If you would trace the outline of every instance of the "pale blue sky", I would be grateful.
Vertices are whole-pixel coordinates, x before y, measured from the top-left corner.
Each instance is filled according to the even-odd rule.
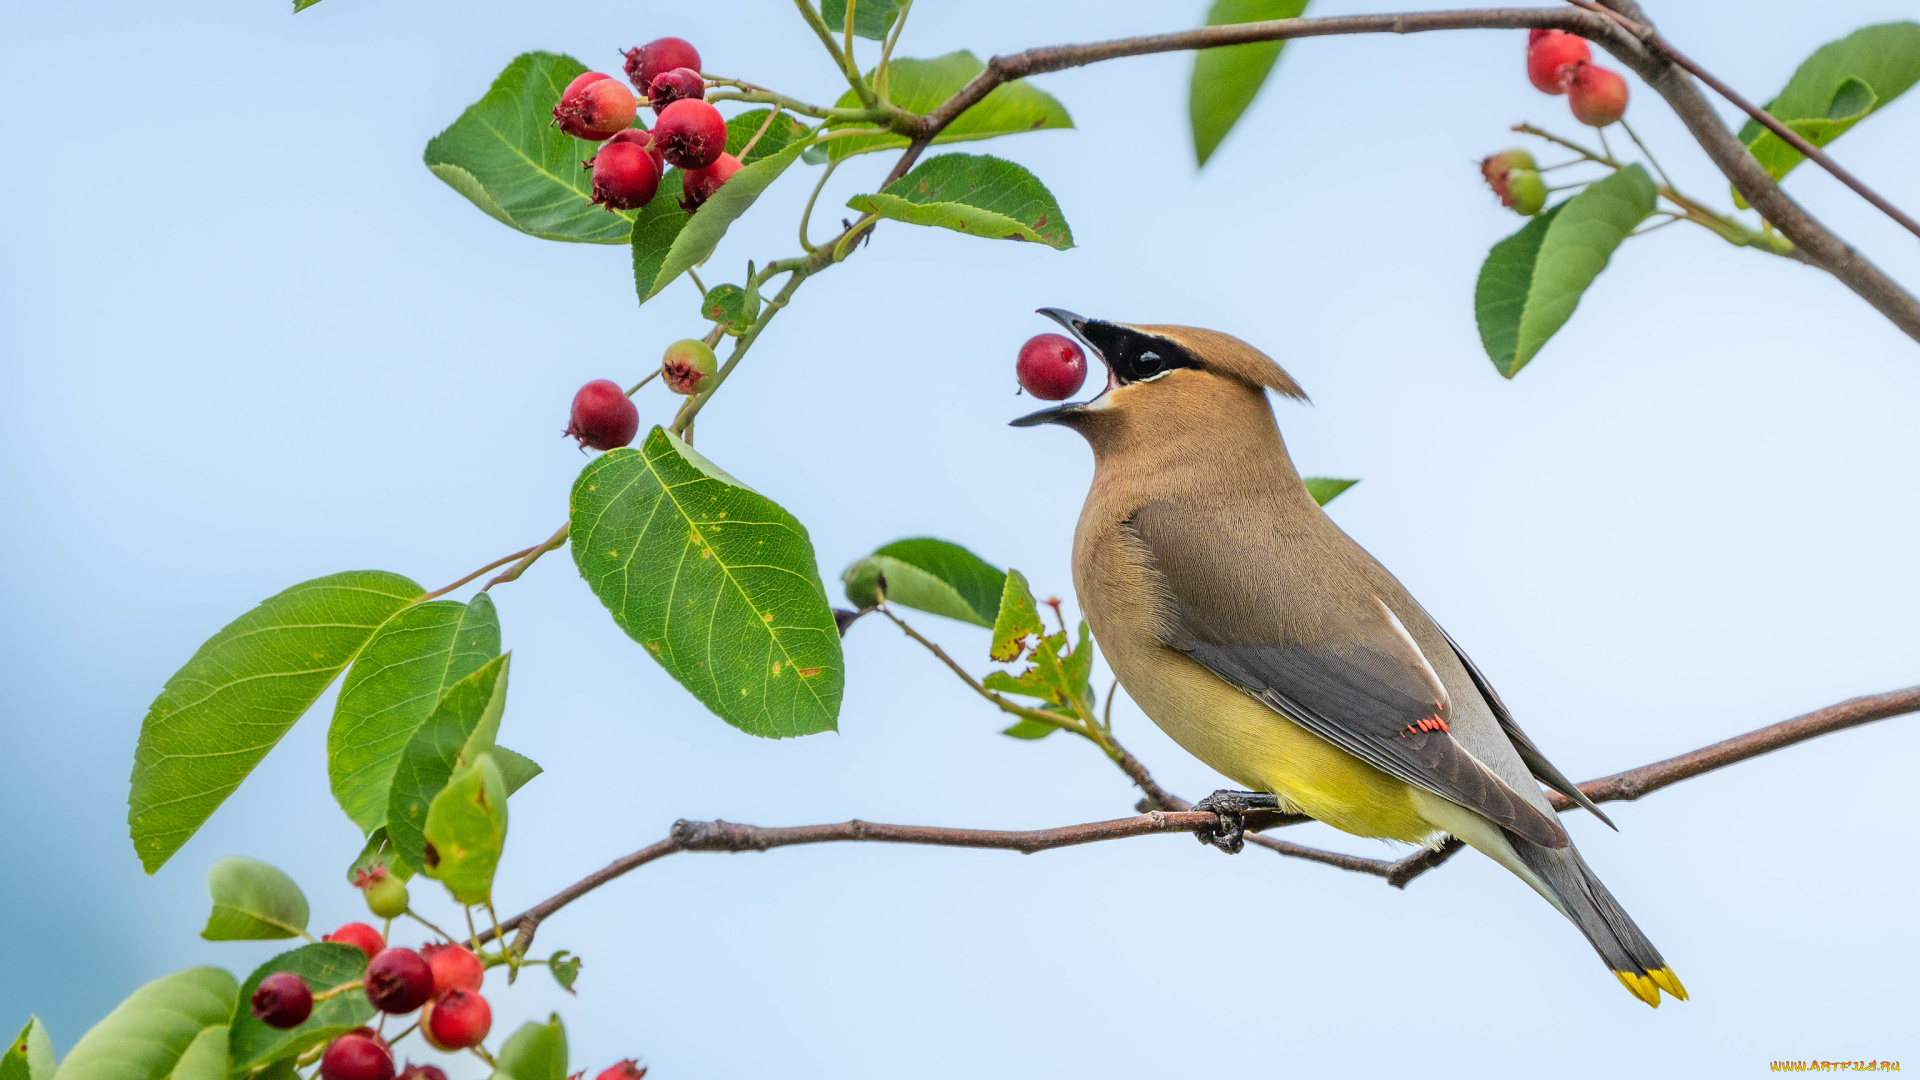
[[[1471,651],[1539,743],[1576,778],[1642,763],[1850,696],[1918,682],[1920,350],[1824,274],[1677,227],[1627,245],[1560,336],[1511,384],[1480,353],[1469,300],[1480,258],[1518,223],[1484,192],[1473,165],[1523,119],[1573,130],[1563,104],[1528,88],[1517,32],[1304,41],[1204,174],[1190,167],[1182,56],[1133,59],[1043,78],[1079,126],[995,143],[1052,186],[1081,246],[1065,254],[889,224],[852,260],[807,286],[700,424],[700,449],[807,523],[825,573],[898,536],[947,536],[1069,598],[1068,543],[1091,463],[1069,432],[1013,430],[1012,356],[1047,304],[1122,320],[1196,323],[1238,333],[1280,359],[1316,401],[1278,412],[1304,471],[1365,478],[1332,510]],[[642,375],[664,344],[699,330],[689,286],[635,309],[625,249],[534,241],[488,220],[420,165],[421,148],[524,49],[562,50],[607,67],[618,48],[670,32],[697,41],[709,66],[821,100],[839,93],[790,6],[773,0],[681,5],[330,0],[296,18],[282,0],[10,5],[0,12],[0,115],[14,163],[0,178],[0,496],[8,526],[0,536],[0,881],[0,1027],[39,1011],[62,1051],[135,985],[195,962],[248,970],[276,947],[200,942],[206,868],[226,853],[267,858],[299,878],[326,926],[363,910],[339,877],[359,841],[327,794],[322,754],[328,698],[161,874],[142,876],[124,833],[125,787],[140,716],[163,681],[211,631],[286,584],[345,568],[384,567],[434,586],[552,531],[583,458],[557,435],[581,381]],[[1470,854],[1403,891],[1323,867],[1159,837],[1038,855],[851,846],[667,859],[583,901],[542,928],[541,944],[587,957],[576,1000],[538,976],[493,995],[500,1026],[562,1008],[581,1069],[634,1053],[676,1078],[1327,1074],[1420,1066],[1429,1075],[1749,1075],[1782,1056],[1917,1060],[1912,820],[1920,813],[1920,719],[1849,732],[1613,809],[1620,833],[1568,819],[1588,858],[1685,979],[1695,1000],[1651,1012],[1625,995],[1570,926],[1509,874]],[[1135,794],[1089,745],[1002,739],[999,719],[884,623],[854,629],[841,733],[775,743],[744,736],[705,713],[615,627],[560,554],[495,594],[516,664],[503,739],[549,769],[517,798],[500,905],[515,909],[694,816],[786,825],[848,818],[1030,828],[1126,814]],[[1734,84],[1764,99],[1815,45],[1912,11],[1902,0],[1743,4],[1663,0],[1654,7],[1667,35]],[[920,1],[901,52],[994,51],[1190,26],[1204,5]],[[1910,94],[1838,143],[1839,156],[1901,205],[1920,208],[1920,101]],[[1789,188],[1897,278],[1920,287],[1920,244],[1807,167]],[[787,255],[807,181],[795,175],[725,240],[714,267]],[[1724,204],[1724,183],[1637,81],[1631,117],[1687,191]],[[1195,796],[1221,783],[1122,701],[1118,733],[1171,788]],[[918,621],[984,672],[984,634],[927,616]],[[830,209],[884,173],[879,155],[840,171]],[[1311,826],[1294,837],[1372,854],[1382,847]],[[639,400],[649,423],[675,404],[652,387]],[[1326,0],[1317,14],[1381,9]]]

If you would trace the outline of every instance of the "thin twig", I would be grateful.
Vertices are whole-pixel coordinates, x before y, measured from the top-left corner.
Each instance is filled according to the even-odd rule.
[[[549,539],[527,551],[521,559],[499,575],[492,579],[483,587],[483,591],[489,590],[496,585],[515,580],[525,572],[543,554],[563,545],[569,536],[570,521],[561,526]]]
[[[482,575],[507,563],[527,556],[536,550],[536,545],[500,558],[484,566],[441,588],[425,594],[415,602],[424,602],[446,594],[474,580]]]
[[[770,828],[723,822],[676,821],[667,837],[619,859],[499,925],[517,930],[512,947],[524,953],[539,925],[569,903],[639,867],[681,851],[763,851],[778,847],[827,842],[872,842],[997,849],[1029,853],[1075,845],[1161,833],[1211,830],[1219,826],[1216,814],[1187,810],[1183,800],[1165,795],[1179,810],[1152,811],[1136,817],[1038,830],[1013,831],[882,824],[854,820],[835,824]],[[1583,783],[1578,787],[1596,802],[1632,801],[1665,787],[1823,735],[1920,710],[1920,685],[1888,693],[1854,698],[1675,757]],[[1462,847],[1455,839],[1391,862],[1304,847],[1250,833],[1245,840],[1286,855],[1381,877],[1398,888],[1445,861]],[[1570,800],[1551,792],[1554,808],[1563,812],[1575,808]],[[478,936],[482,944],[499,936],[491,930]]]

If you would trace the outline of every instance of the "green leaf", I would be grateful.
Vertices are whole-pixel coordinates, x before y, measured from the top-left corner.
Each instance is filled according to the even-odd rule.
[[[757,736],[784,737],[834,729],[843,691],[844,667],[838,634],[806,529],[781,507],[746,487],[665,430],[655,427],[641,448],[610,450],[583,469],[572,491],[572,549],[579,571],[619,625],[700,701],[727,722]]]
[[[897,17],[900,5],[894,0],[855,0],[853,32],[855,36],[883,42]],[[821,14],[825,23],[837,37],[843,34],[848,0],[821,0]]]
[[[218,860],[209,871],[208,882],[213,907],[201,936],[208,941],[284,939],[305,933],[309,916],[308,902],[295,882],[275,866],[250,858],[234,856]]]
[[[737,336],[745,333],[750,326],[756,314],[748,312],[748,292],[740,286],[729,284],[721,284],[709,290],[702,301],[701,314],[703,318],[719,324],[726,331]]]
[[[1053,706],[1049,710],[1077,718],[1083,710],[1091,716],[1094,696],[1088,684],[1093,653],[1088,625],[1084,621],[1080,623],[1078,648],[1062,653],[1068,641],[1064,632],[1043,637],[1030,654],[1031,666],[1017,677],[1005,672],[992,672],[982,682],[987,689],[1037,698]]]
[[[354,945],[322,941],[282,953],[256,968],[240,988],[227,1045],[230,1071],[238,1074],[277,1060],[288,1059],[370,1021],[375,1011],[358,986],[314,1003],[311,1015],[301,1025],[285,1030],[270,1027],[253,1016],[248,1003],[261,982],[270,974],[286,971],[303,978],[315,994],[360,980],[365,973],[369,957]]]
[[[1011,662],[1019,659],[1028,636],[1045,637],[1045,631],[1026,580],[1018,570],[1009,570],[1006,575],[993,629],[990,657],[998,662]]]
[[[228,1049],[230,1030],[226,1024],[204,1028],[189,1045],[170,1074],[170,1080],[226,1080],[229,1070]]]
[[[167,1080],[203,1031],[226,1025],[234,1012],[239,989],[232,975],[215,967],[195,967],[152,981],[138,989],[81,1038],[55,1072],[55,1080]]]
[[[1002,730],[1001,734],[1023,740],[1036,740],[1044,738],[1060,730],[1057,726],[1033,719],[1022,719],[1012,725]]]
[[[53,1080],[55,1072],[55,1059],[50,1039],[44,1025],[36,1017],[31,1017],[19,1034],[0,1056],[0,1080]]]
[[[481,753],[475,762],[456,771],[430,805],[423,830],[425,841],[423,873],[442,882],[455,899],[464,904],[483,904],[491,901],[491,887],[505,841],[508,825],[507,788],[501,770],[489,753]]]
[[[575,993],[573,987],[583,963],[579,957],[572,956],[568,950],[559,950],[552,954],[547,965],[556,982],[569,993]]]
[[[544,771],[541,766],[524,756],[505,747],[495,745],[489,752],[502,773],[508,796],[512,795]]]
[[[395,772],[387,815],[387,830],[397,852],[415,871],[425,868],[425,826],[431,805],[460,766],[470,765],[492,747],[505,706],[510,659],[510,654],[497,657],[453,686],[407,743]]]
[[[853,196],[847,204],[850,208],[917,225],[946,228],[969,235],[991,238],[1036,241],[1062,251],[1073,246],[1072,234],[1053,195],[1024,166],[991,156],[955,153],[929,159],[878,193]]]
[[[370,873],[375,867],[380,867],[404,882],[410,879],[416,871],[397,852],[384,824],[375,830],[368,838],[360,854],[349,867],[346,876],[348,883],[358,887],[357,883],[363,873]]]
[[[294,0],[294,11],[296,14],[320,2],[320,0]]]
[[[912,538],[889,543],[863,561],[883,577],[885,597],[893,603],[985,627],[993,627],[1007,575],[959,545],[932,538]],[[849,582],[861,564],[854,564],[842,578]]]
[[[429,169],[490,216],[515,229],[547,240],[615,244],[629,240],[636,212],[609,210],[591,203],[591,175],[581,164],[597,154],[598,144],[568,136],[552,124],[552,108],[569,82],[588,68],[570,56],[533,51],[514,58],[485,95],[427,145],[424,158]]]
[[[419,585],[399,575],[375,571],[351,571],[302,583],[268,599],[218,632],[173,676],[151,706],[142,727],[132,775],[128,819],[134,847],[148,873],[153,873],[179,849],[303,714],[384,622],[425,593]]]
[[[810,128],[789,115],[782,114],[781,118],[773,122],[754,144],[751,152],[743,156],[741,152],[767,122],[771,109],[755,109],[737,115],[727,121],[727,134],[726,152],[739,157],[743,164],[750,164],[775,155],[795,141],[809,134]]]
[[[935,144],[985,139],[1028,131],[1074,126],[1065,109],[1055,98],[1020,79],[999,86],[961,115],[934,140]],[[932,59],[895,58],[890,64],[889,95],[894,104],[920,115],[931,112],[986,68],[971,52],[962,50]],[[874,128],[875,134],[838,137],[825,144],[829,159],[838,160],[857,154],[908,146],[908,139],[872,124],[852,124],[845,127]],[[836,104],[842,108],[861,108],[861,101],[850,89]]]
[[[469,604],[441,600],[415,605],[391,619],[366,645],[343,682],[328,737],[328,768],[333,794],[348,816],[367,834],[384,824],[394,772],[405,745],[451,687],[500,653],[500,630],[495,605],[483,591]]]
[[[1885,106],[1920,81],[1920,22],[1899,22],[1867,26],[1841,39],[1821,46],[1800,65],[1781,92],[1764,109],[1817,147],[1824,147],[1871,113]],[[1751,119],[1742,128],[1739,137],[1776,180],[1783,177],[1803,160],[1801,153]]]
[[[654,199],[637,212],[630,235],[632,262],[636,284],[642,303],[658,291],[655,286],[680,233],[692,218],[679,204],[683,191],[684,172],[671,168],[663,177]]]
[[[1304,483],[1310,495],[1318,505],[1324,506],[1353,486],[1361,481],[1354,479],[1342,479],[1315,477],[1304,478]]]
[[[687,215],[674,232],[670,244],[649,279],[643,275],[653,264],[652,255],[642,260],[641,224],[636,222],[634,233],[634,259],[637,289],[642,303],[659,293],[679,275],[709,258],[731,224],[747,211],[765,189],[797,159],[803,145],[795,143],[772,155],[743,166],[692,215]]]
[[[1540,247],[1553,218],[1568,204],[1564,202],[1530,219],[1519,231],[1493,246],[1480,271],[1475,289],[1475,312],[1483,347],[1498,370],[1509,378],[1516,369],[1514,361],[1519,340],[1520,321],[1531,287]]]
[[[1197,50],[1190,86],[1189,113],[1197,164],[1203,167],[1261,90],[1281,54],[1283,41],[1273,41]],[[1300,17],[1307,5],[1307,0],[1215,0],[1205,22],[1210,26]]]
[[[544,1024],[529,1021],[523,1024],[503,1045],[496,1058],[495,1080],[567,1080],[568,1045],[564,1027],[557,1014],[550,1014],[550,1020]]]

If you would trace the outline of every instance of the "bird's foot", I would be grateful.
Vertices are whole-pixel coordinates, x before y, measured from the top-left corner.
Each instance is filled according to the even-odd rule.
[[[1227,854],[1237,854],[1244,846],[1245,814],[1251,810],[1278,810],[1280,806],[1277,796],[1269,793],[1244,791],[1220,790],[1193,806],[1193,810],[1214,812],[1219,820],[1213,828],[1197,830],[1194,835],[1200,842],[1213,845]]]

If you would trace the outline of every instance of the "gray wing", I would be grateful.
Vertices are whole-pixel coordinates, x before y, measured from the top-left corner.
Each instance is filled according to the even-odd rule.
[[[1442,634],[1499,723],[1532,775],[1590,812],[1616,831],[1617,827],[1579,787],[1552,764],[1518,725],[1492,686],[1454,639],[1442,628]]]
[[[1284,555],[1234,549],[1231,561],[1219,554],[1227,545],[1190,539],[1165,508],[1145,507],[1128,522],[1165,583],[1170,601],[1161,639],[1314,734],[1389,775],[1468,808],[1523,837],[1553,849],[1570,843],[1558,821],[1532,805],[1451,737],[1445,718],[1451,708],[1439,679],[1388,608],[1369,594],[1343,606],[1339,631],[1321,640],[1289,640],[1278,594],[1263,582],[1258,561]]]

